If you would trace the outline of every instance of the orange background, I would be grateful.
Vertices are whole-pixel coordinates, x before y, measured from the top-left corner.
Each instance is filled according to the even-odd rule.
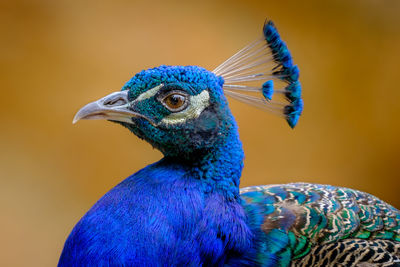
[[[399,207],[400,91],[399,81],[400,43],[400,0],[288,1],[53,1],[1,1],[0,6],[1,110],[0,153],[0,241],[0,266],[55,266],[67,235],[78,220],[98,198],[124,178],[148,164],[160,159],[161,154],[120,126],[103,121],[84,121],[71,125],[74,114],[81,106],[120,88],[135,72],[161,64],[180,65],[199,65],[211,70],[245,45],[259,37],[266,16],[274,20],[300,68],[304,94],[305,110],[297,128],[292,131],[282,119],[231,99],[231,108],[238,121],[246,155],[242,186],[299,181],[317,182],[350,187],[369,192]]]

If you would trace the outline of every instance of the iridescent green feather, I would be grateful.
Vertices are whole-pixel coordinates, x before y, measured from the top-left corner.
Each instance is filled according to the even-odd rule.
[[[397,209],[369,194],[354,190],[330,186],[298,183],[294,184],[262,186],[241,189],[241,194],[248,204],[264,206],[265,214],[258,214],[261,219],[258,226],[264,234],[257,244],[264,249],[259,250],[260,258],[262,253],[269,255],[262,261],[265,266],[277,266],[275,260],[282,266],[289,266],[287,259],[282,256],[290,253],[293,261],[303,261],[311,253],[317,253],[319,248],[330,253],[343,253],[342,260],[346,260],[346,253],[352,253],[365,245],[364,250],[368,252],[369,246],[380,247],[372,240],[382,240],[383,244],[392,244],[400,246],[400,212]],[[375,254],[370,261],[380,259]],[[363,243],[356,240],[370,240]],[[380,248],[374,252],[385,250]],[[350,240],[344,243],[340,240]],[[349,243],[353,247],[346,247]]]

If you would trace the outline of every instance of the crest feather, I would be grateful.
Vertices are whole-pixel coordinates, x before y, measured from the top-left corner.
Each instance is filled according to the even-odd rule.
[[[224,78],[225,82],[223,86],[224,92],[229,96],[243,102],[269,111],[285,118],[292,128],[296,125],[303,109],[303,102],[301,96],[301,86],[299,80],[299,70],[297,66],[293,64],[292,57],[284,41],[282,41],[278,32],[272,21],[266,21],[263,28],[263,37],[248,45],[239,51],[215,69],[213,73]]]

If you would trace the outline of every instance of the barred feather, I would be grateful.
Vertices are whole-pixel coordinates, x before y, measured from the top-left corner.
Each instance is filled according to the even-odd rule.
[[[331,243],[314,247],[306,257],[295,260],[291,264],[292,267],[305,267],[309,266],[324,267],[332,267],[339,266],[354,267],[358,266],[371,267],[375,266],[388,267],[400,266],[400,243],[389,240],[375,240],[353,239],[346,239],[335,243]]]

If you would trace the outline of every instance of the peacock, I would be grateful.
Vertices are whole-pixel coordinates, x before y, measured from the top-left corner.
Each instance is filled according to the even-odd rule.
[[[291,128],[295,127],[303,110],[298,68],[293,62],[291,54],[272,21],[266,20],[261,37],[241,50],[212,71],[196,66],[160,66],[138,72],[119,90],[85,106],[77,112],[73,122],[84,119],[105,119],[120,124],[162,152],[163,158],[128,177],[103,196],[78,222],[66,240],[58,265],[63,266],[400,266],[400,211],[370,194],[347,188],[307,183],[297,183],[256,186],[239,189],[244,156],[237,125],[228,105],[227,96],[271,112],[285,119]]]

